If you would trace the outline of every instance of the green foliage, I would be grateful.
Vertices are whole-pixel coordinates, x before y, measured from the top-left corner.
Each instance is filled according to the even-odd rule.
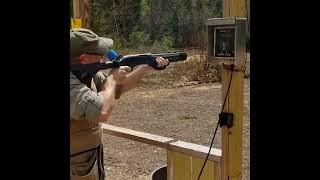
[[[145,47],[143,46],[147,45],[148,39],[149,39],[148,35],[143,32],[139,31],[134,31],[136,32],[131,33],[129,37],[129,43],[131,48],[135,48],[137,49],[141,47]]]
[[[149,51],[157,53],[156,52],[162,51],[163,47],[162,49],[162,46],[160,42],[156,40],[156,42],[155,40],[151,47]]]
[[[121,37],[116,37],[112,38],[114,41],[114,49],[118,50],[125,49],[128,47],[128,44],[125,38]]]
[[[150,51],[154,52],[169,51],[173,48],[173,44],[174,40],[171,36],[163,36],[161,40],[159,42],[158,40],[154,41],[154,42],[149,50]]]
[[[136,30],[141,31],[150,31],[150,20],[152,20],[148,17],[150,17],[150,9],[151,11],[150,4],[150,0],[141,0],[140,5],[140,11],[138,24],[136,28]]]
[[[163,49],[191,47],[203,47],[203,43],[205,40],[203,35],[199,35],[205,28],[204,24],[206,19],[216,17],[222,17],[222,0],[90,0],[91,17],[91,25],[93,31],[100,35],[114,38],[115,45],[119,48],[140,48]]]
[[[211,16],[222,17],[223,5],[223,1],[221,0],[209,0],[208,5],[210,12],[210,14]]]
[[[163,48],[164,47],[168,49],[172,48],[173,47],[174,39],[170,36],[164,36],[162,39]]]

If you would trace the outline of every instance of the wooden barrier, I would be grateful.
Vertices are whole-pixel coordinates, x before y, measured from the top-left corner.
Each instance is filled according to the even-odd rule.
[[[205,159],[209,150],[209,147],[187,142],[177,140],[170,138],[147,133],[136,131],[129,129],[119,127],[106,124],[102,124],[103,133],[135,141],[155,146],[162,148],[167,149],[167,180],[197,180],[199,174]],[[222,153],[220,149],[211,148],[211,151],[208,160],[204,169],[201,176],[201,180],[221,180],[221,155]]]

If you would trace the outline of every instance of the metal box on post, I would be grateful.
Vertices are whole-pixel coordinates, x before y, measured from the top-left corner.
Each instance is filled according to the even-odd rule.
[[[234,60],[234,64],[239,66],[243,66],[245,64],[246,58],[246,18],[232,17],[226,18],[217,18],[207,19],[206,23],[207,29],[207,35],[208,39],[207,48],[207,59],[209,63],[217,64],[230,62],[230,60]]]

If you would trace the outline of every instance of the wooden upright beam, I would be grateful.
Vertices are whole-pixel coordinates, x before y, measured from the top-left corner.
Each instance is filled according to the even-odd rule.
[[[81,18],[80,13],[80,0],[73,0],[73,19],[77,19]]]
[[[231,74],[232,72],[232,80],[231,85],[224,110],[222,111],[232,113],[234,117],[233,122],[233,127],[229,128],[225,127],[222,128],[222,167],[221,171],[223,180],[242,180],[242,143],[243,131],[242,133],[243,125],[243,97],[244,75],[244,67],[240,67],[236,65],[234,69],[239,70],[231,72],[230,68],[231,68],[230,64],[227,64],[228,69],[223,65],[222,74],[222,100],[226,99],[226,95],[230,81]],[[248,0],[223,0],[223,17],[240,17],[247,18],[247,13],[246,4]]]
[[[81,4],[80,8],[82,23],[83,23],[83,27],[86,28],[90,29],[90,9],[89,0],[81,0]]]
[[[244,75],[244,71],[234,71],[232,75],[232,79],[230,89],[227,98],[225,107],[223,112],[228,112],[233,113],[233,125],[230,129],[225,126],[222,129],[222,168],[223,180],[241,180],[242,174],[242,140],[243,132],[242,134],[243,124],[243,95]],[[229,85],[231,75],[231,71],[224,66],[222,73],[222,100],[226,97],[227,90]],[[236,65],[235,68],[239,68]]]
[[[81,19],[81,27],[90,29],[90,7],[89,0],[73,0],[73,19]]]
[[[201,169],[204,162],[204,159],[193,156],[188,155],[180,152],[169,150],[167,150],[167,179],[170,180],[197,180]],[[206,165],[203,171],[201,176],[201,180],[220,180],[220,173],[216,170],[220,167],[220,162],[216,161],[208,160]]]
[[[223,17],[246,17],[246,6],[247,0],[223,0]]]

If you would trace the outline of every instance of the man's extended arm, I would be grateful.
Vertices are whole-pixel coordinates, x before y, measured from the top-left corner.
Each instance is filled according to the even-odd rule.
[[[116,99],[120,97],[120,95],[132,89],[137,86],[138,81],[143,78],[143,76],[151,72],[155,71],[156,70],[152,67],[148,65],[140,65],[130,73],[127,75],[126,79],[122,81],[120,85],[118,85],[117,90]],[[157,57],[157,62],[159,67],[165,66],[169,64],[169,61],[159,57],[158,59]]]

